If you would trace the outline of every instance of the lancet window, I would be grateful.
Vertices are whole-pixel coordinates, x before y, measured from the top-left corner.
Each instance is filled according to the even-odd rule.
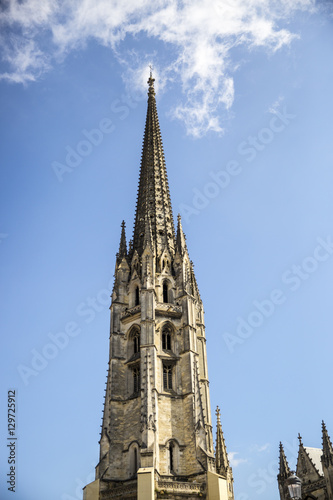
[[[134,301],[134,305],[136,306],[140,304],[140,295],[139,288],[140,287],[136,286],[135,290],[134,294],[135,292]]]
[[[133,347],[134,354],[139,353],[140,351],[140,334],[139,330],[135,330],[132,337]]]
[[[171,349],[171,339],[172,333],[170,327],[167,326],[163,328],[162,333],[162,349],[170,351]]]
[[[137,443],[134,443],[130,446],[129,451],[129,467],[130,477],[133,477],[137,472],[140,467],[140,457],[138,445]]]
[[[170,440],[168,445],[167,447],[168,459],[168,463],[169,473],[177,473],[179,470],[179,446],[176,440]]]
[[[163,386],[164,390],[171,390],[173,387],[172,381],[173,371],[173,366],[169,364],[165,363],[163,365]]]
[[[163,301],[164,303],[168,303],[168,284],[169,283],[165,282],[163,284]]]
[[[140,367],[138,366],[134,368],[133,369],[133,390],[134,394],[139,392],[141,383],[140,378]]]

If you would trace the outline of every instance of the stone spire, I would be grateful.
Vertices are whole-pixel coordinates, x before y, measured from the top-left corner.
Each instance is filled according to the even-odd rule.
[[[279,458],[279,469],[278,480],[283,480],[287,479],[290,475],[291,473],[286,457],[282,443],[280,441]]]
[[[176,251],[178,251],[180,255],[183,255],[187,250],[186,240],[185,237],[182,226],[181,218],[180,214],[178,214],[177,221],[178,221],[177,225],[176,244]]]
[[[215,454],[216,458],[216,472],[222,475],[226,475],[227,471],[230,466],[226,448],[224,437],[221,424],[220,414],[220,410],[217,405],[216,411],[217,421],[216,444],[216,450]]]
[[[328,467],[329,465],[333,465],[333,448],[332,443],[328,434],[324,421],[322,421],[322,431],[323,451],[322,460],[325,466]]]
[[[133,251],[137,250],[139,256],[141,257],[144,247],[144,241],[147,216],[150,222],[152,236],[155,254],[158,257],[166,247],[169,250],[170,254],[174,254],[175,246],[175,234],[171,203],[167,174],[155,98],[154,79],[151,71],[148,81],[148,103],[144,136],[142,153],[140,175],[134,228],[133,241]]]
[[[146,215],[145,224],[145,229],[143,249],[148,245],[151,249],[151,250],[155,249],[152,247],[154,246],[152,234],[151,224],[150,219],[148,215]]]
[[[176,241],[166,169],[155,101],[154,80],[151,73],[148,82],[148,103],[133,238],[127,250],[124,222],[122,228],[110,312],[109,364],[100,443],[100,459],[96,469],[96,480],[85,488],[84,500],[127,498],[151,500],[159,498],[207,498],[234,500],[232,470],[229,463],[219,415],[218,418],[217,443],[218,470],[221,474],[216,474],[210,403],[203,304],[200,298],[180,219]]]
[[[127,246],[126,242],[125,225],[125,221],[122,221],[121,228],[121,236],[120,240],[119,251],[117,255],[117,263],[119,264],[121,261],[123,257],[127,258]]]
[[[282,443],[280,441],[279,454],[279,471],[277,476],[278,484],[279,491],[281,500],[289,500],[290,498],[288,492],[286,480],[290,477],[291,473],[286,457]]]

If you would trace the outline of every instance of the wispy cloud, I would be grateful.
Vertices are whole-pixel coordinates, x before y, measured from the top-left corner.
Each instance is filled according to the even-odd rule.
[[[4,72],[0,74],[0,79],[18,83],[26,83],[29,81],[34,81],[43,73],[49,69],[48,56],[39,49],[34,40],[24,40],[19,37],[12,37],[11,43],[11,47],[6,46],[4,47],[3,60],[9,62],[14,69],[12,72]]]
[[[267,451],[270,447],[270,443],[266,443],[263,445],[257,445],[259,444],[254,445],[251,451],[258,452],[256,453],[261,453]]]
[[[240,458],[236,458],[236,455],[238,455],[238,452],[231,452],[229,453],[228,454],[229,460],[232,467],[236,467],[241,464],[243,463],[247,463],[249,461],[246,459]]]
[[[234,84],[233,75],[235,63],[231,61],[230,52],[234,47],[243,46],[250,50],[261,46],[271,53],[292,42],[297,36],[281,26],[282,22],[291,18],[297,11],[314,9],[314,0],[192,0],[158,0],[153,3],[148,0],[129,0],[122,2],[115,0],[43,0],[9,0],[0,13],[1,40],[3,49],[2,59],[8,66],[0,78],[23,83],[39,78],[57,58],[61,58],[73,50],[82,49],[91,37],[114,52],[121,61],[128,61],[130,57],[124,39],[142,33],[151,38],[167,44],[172,54],[168,64],[160,73],[162,86],[176,79],[181,82],[184,98],[172,111],[172,115],[185,123],[188,133],[198,137],[210,131],[223,132],[220,116],[222,111],[229,111],[234,99]],[[131,73],[141,73],[146,64],[146,54],[136,53],[136,66],[131,66]]]
[[[268,110],[269,113],[274,114],[276,114],[278,110],[279,111],[284,100],[284,96],[282,96],[280,95],[271,105]]]

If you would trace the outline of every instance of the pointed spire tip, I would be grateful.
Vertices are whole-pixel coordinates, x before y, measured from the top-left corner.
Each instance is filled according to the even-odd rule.
[[[151,64],[149,65],[150,71],[150,73],[149,78],[147,82],[149,87],[148,90],[148,94],[149,96],[152,95],[154,96],[155,94],[154,84],[155,80],[153,77],[152,70],[153,68]]]

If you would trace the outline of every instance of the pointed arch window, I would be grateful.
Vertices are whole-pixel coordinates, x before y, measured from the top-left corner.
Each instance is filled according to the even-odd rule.
[[[138,469],[138,462],[137,449],[135,446],[134,451],[134,471],[136,472]]]
[[[168,303],[168,284],[169,283],[165,282],[163,284],[163,303]]]
[[[174,387],[172,387],[173,366],[170,364],[164,363],[163,366],[163,386],[164,390],[170,390]]]
[[[137,306],[140,304],[140,295],[139,288],[140,287],[136,286],[135,290],[134,305]]]
[[[169,445],[169,468],[170,472],[173,472],[174,470],[174,450],[174,443],[171,441]]]
[[[162,349],[165,350],[171,351],[171,331],[170,327],[164,327],[162,331]]]
[[[139,330],[135,330],[135,331],[132,338],[133,342],[133,348],[134,354],[139,353],[140,351],[140,334]]]
[[[140,378],[140,367],[138,366],[134,368],[133,369],[133,390],[134,394],[138,393],[139,392],[141,383]]]
[[[168,465],[169,473],[172,474],[177,474],[179,471],[179,462],[180,458],[179,453],[179,445],[176,440],[170,440],[168,445],[167,447],[168,461]]]
[[[139,448],[137,443],[132,443],[129,449],[129,473],[130,477],[132,477],[136,475],[138,470],[140,467],[140,457]]]
[[[139,358],[140,356],[141,335],[140,328],[138,325],[133,325],[130,329],[129,333],[128,334],[126,350],[127,348],[127,357],[128,361],[133,362]]]

